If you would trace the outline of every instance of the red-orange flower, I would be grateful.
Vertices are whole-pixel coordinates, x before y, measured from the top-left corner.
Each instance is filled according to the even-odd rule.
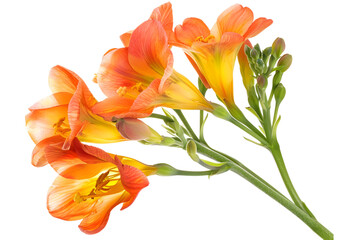
[[[179,109],[201,109],[209,111],[213,110],[212,105],[208,102],[194,85],[186,78],[173,69],[173,58],[168,41],[168,35],[170,24],[165,25],[166,29],[161,21],[151,19],[143,23],[131,33],[128,47],[117,49],[111,49],[104,55],[100,69],[97,75],[97,81],[102,90],[108,98],[103,101],[98,103],[93,107],[93,111],[107,119],[114,117],[121,118],[136,118],[149,116],[155,107],[161,106]]]
[[[42,166],[47,163],[44,157],[43,150],[48,144],[55,144],[68,149],[73,138],[77,137],[82,141],[100,143],[117,142],[126,140],[117,130],[114,123],[105,120],[101,117],[93,113],[91,109],[97,102],[82,79],[78,77],[75,73],[61,66],[56,66],[51,69],[49,76],[49,85],[53,93],[52,95],[41,100],[29,108],[30,112],[26,117],[26,124],[29,134],[33,141],[37,144],[33,152],[32,164],[36,166]]]
[[[105,226],[108,220],[111,210],[116,206],[123,203],[121,210],[130,206],[134,201],[141,190],[149,184],[148,180],[146,176],[153,175],[157,168],[145,165],[131,158],[109,154],[98,148],[82,144],[76,139],[74,139],[69,150],[64,150],[55,146],[48,146],[45,150],[45,154],[47,159],[50,164],[59,174],[49,190],[47,200],[47,207],[51,215],[60,219],[72,221],[82,219],[79,228],[84,232],[88,234],[93,234],[102,230]]]
[[[175,31],[176,45],[182,47],[206,87],[211,87],[222,101],[229,105],[234,104],[233,89],[233,70],[236,57],[238,56],[244,83],[247,87],[251,84],[247,81],[253,81],[250,77],[251,71],[245,57],[243,44],[250,44],[247,39],[257,35],[271,24],[273,21],[265,18],[259,18],[253,21],[253,12],[248,8],[237,4],[227,9],[219,16],[215,25],[210,31],[203,21],[197,18],[189,18],[184,21],[182,25],[176,26]]]

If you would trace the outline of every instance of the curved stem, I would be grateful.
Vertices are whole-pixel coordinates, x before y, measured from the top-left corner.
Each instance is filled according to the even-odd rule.
[[[246,171],[238,165],[232,162],[230,164],[231,170],[248,181],[269,196],[282,205],[299,218],[306,224],[316,233],[325,240],[333,240],[333,234],[315,219],[314,219],[288,199],[281,194],[265,184],[257,178],[251,174]],[[217,153],[210,149],[204,146],[203,144],[197,143],[197,152],[209,157],[218,161],[223,162],[229,161],[229,159],[222,155]]]
[[[282,156],[279,145],[276,141],[275,144],[270,149],[271,152],[275,160],[280,173],[284,183],[289,193],[295,204],[306,212],[313,218],[314,218],[314,216],[305,205],[300,198],[295,189],[289,175]]]
[[[199,141],[198,137],[196,135],[188,122],[183,114],[181,110],[176,109],[173,111],[175,111],[181,120],[188,131],[193,139],[197,141]]]
[[[233,162],[237,164],[238,165],[247,172],[252,175],[260,181],[264,183],[266,185],[271,188],[275,191],[276,191],[281,195],[285,197],[282,193],[281,193],[275,188],[262,178],[255,173],[240,162],[232,157],[226,154],[211,148],[212,147],[208,147],[212,150],[224,156],[229,159]]]

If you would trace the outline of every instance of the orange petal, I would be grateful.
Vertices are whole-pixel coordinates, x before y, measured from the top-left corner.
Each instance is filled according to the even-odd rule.
[[[247,31],[244,35],[245,39],[253,37],[257,35],[273,23],[274,22],[270,19],[262,18],[258,18],[253,22]]]
[[[39,142],[35,147],[32,153],[32,165],[39,167],[45,166],[48,162],[45,156],[45,148],[50,145],[56,145],[60,147],[61,148],[65,140],[66,139],[62,137],[58,135],[59,136],[55,136],[48,138],[47,138]]]
[[[233,103],[234,102],[233,93],[233,74],[234,64],[239,50],[244,40],[242,36],[236,33],[229,32],[223,34],[221,38],[220,42],[214,43],[205,43],[195,42],[193,45],[194,50],[195,50],[199,53],[195,55],[197,58],[196,62],[199,62],[199,66],[200,70],[207,80],[209,84],[214,91],[221,100],[226,102]]]
[[[121,118],[122,118],[128,115],[130,109],[134,101],[135,100],[123,97],[122,97],[118,95],[114,95],[114,96],[107,98],[93,106],[92,111],[96,114],[101,116],[105,119],[111,121],[112,117]]]
[[[68,109],[68,105],[61,105],[63,106],[51,107],[53,108],[35,110],[26,115],[26,126],[29,134],[32,139],[36,144],[41,141],[45,139],[53,136],[58,135],[57,130],[60,127],[56,126],[59,121],[64,128],[66,132],[62,133],[64,136],[68,136],[70,132],[67,113]]]
[[[97,80],[100,87],[103,92],[106,96],[111,97],[117,94],[117,90],[121,87],[131,87],[135,85],[140,82],[144,85],[148,85],[152,79],[147,78],[134,71],[130,65],[128,61],[128,48],[123,48],[119,49],[112,49],[107,52],[103,57],[101,65],[99,71],[97,75]]]
[[[207,89],[211,88],[208,82],[203,74],[200,70],[198,66],[194,60],[189,54],[185,53],[186,57],[187,57],[191,64],[194,68],[199,76],[199,77],[204,85]]]
[[[105,161],[96,157],[91,155],[84,152],[75,144],[75,149],[71,150],[62,150],[61,148],[54,146],[47,146],[45,150],[45,155],[48,162],[51,166],[57,173],[63,177],[71,179],[84,179],[91,178],[110,168],[115,167],[113,163]]]
[[[160,79],[156,79],[151,82],[151,83],[145,90],[141,92],[134,102],[130,110],[132,112],[139,112],[148,113],[148,117],[152,112],[154,107],[156,107],[156,100],[160,94],[159,95],[158,89],[160,85],[161,81]]]
[[[253,72],[250,67],[249,64],[247,57],[244,50],[245,46],[246,45],[252,48],[252,45],[249,40],[246,40],[240,49],[238,55],[238,59],[240,67],[240,70],[245,88],[248,90],[254,85],[254,81]]]
[[[227,9],[221,14],[219,16],[216,23],[211,31],[218,41],[221,38],[224,33],[231,32],[237,33],[243,36],[245,32],[246,32],[253,21],[253,13],[250,9],[246,7],[242,7],[241,5],[237,4],[235,4]]]
[[[100,232],[105,226],[108,220],[111,211],[114,207],[123,202],[127,202],[130,198],[130,193],[129,195],[126,191],[121,193],[115,194],[108,196],[104,197],[98,201],[97,201],[89,215],[86,216],[81,222],[79,226],[80,230],[85,233],[88,234],[94,234]]]
[[[168,45],[168,39],[164,29],[159,21],[152,20],[148,20],[135,29],[131,37],[128,51],[129,55],[128,56],[129,62],[133,69],[137,72],[145,76],[153,78],[161,78],[165,69],[167,65],[167,60],[170,53],[170,49]]]
[[[120,38],[124,46],[124,47],[128,47],[129,45],[130,39],[133,31],[129,31],[125,33],[120,36]]]
[[[60,93],[55,93],[47,97],[42,99],[29,108],[30,111],[38,110],[43,109],[51,108],[56,107],[62,105],[68,105],[73,94],[65,92],[58,92]]]
[[[155,20],[159,21],[162,25],[167,34],[168,38],[169,38],[172,36],[173,32],[173,19],[172,6],[170,2],[168,2],[154,9],[150,17],[151,20]]]
[[[81,80],[79,76],[78,76],[73,72],[61,66],[57,65],[51,69],[49,76],[49,86],[52,92],[54,93],[61,92],[65,92],[73,94],[75,91],[77,87],[79,81]]]
[[[202,20],[197,18],[188,18],[186,19],[185,19],[182,25],[179,25],[175,27],[175,34],[176,40],[188,46],[191,46],[194,41],[199,37],[207,38],[210,34],[210,30]]]
[[[149,182],[145,174],[140,170],[132,166],[122,164],[120,160],[119,160],[117,156],[115,156],[115,162],[118,167],[119,170],[121,175],[121,180],[122,184],[126,191],[130,193],[131,195],[135,195],[139,193],[140,190],[149,185]]]
[[[94,206],[95,201],[91,200],[83,201],[79,203],[74,201],[74,198],[77,193],[88,195],[94,187],[96,179],[85,179],[79,180],[73,179],[69,179],[59,176],[58,176],[53,183],[48,192],[47,201],[47,208],[50,214],[55,217],[60,219],[72,221],[84,218],[88,214],[90,213]]]

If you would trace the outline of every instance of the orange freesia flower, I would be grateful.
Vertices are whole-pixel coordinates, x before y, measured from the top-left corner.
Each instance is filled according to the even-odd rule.
[[[59,145],[65,149],[69,148],[73,138],[77,136],[81,141],[101,143],[116,142],[127,140],[117,131],[114,123],[105,120],[101,117],[93,113],[91,109],[97,102],[82,79],[77,76],[74,72],[60,66],[56,66],[51,69],[49,76],[49,85],[53,93],[52,95],[41,100],[29,108],[30,112],[26,117],[26,124],[29,134],[33,141],[37,144],[33,152],[32,161],[33,165],[38,166],[42,166],[47,163],[42,150],[48,145],[53,144]]]
[[[163,22],[156,20],[148,20],[135,29],[131,34],[128,47],[117,49],[111,49],[104,55],[100,69],[97,75],[97,81],[102,90],[108,98],[103,101],[96,104],[91,110],[109,120],[113,117],[120,118],[137,118],[146,117],[150,115],[155,107],[161,106],[178,109],[200,109],[210,111],[214,110],[212,105],[208,102],[194,85],[186,78],[173,69],[173,58],[168,41],[166,30],[163,26]]]
[[[146,176],[153,175],[157,168],[145,165],[131,158],[109,154],[98,148],[81,144],[76,138],[72,142],[71,146],[69,150],[64,150],[55,146],[50,146],[45,149],[45,153],[49,163],[59,174],[49,190],[47,200],[47,208],[51,215],[57,218],[70,221],[82,219],[79,227],[82,232],[89,234],[94,234],[102,230],[105,226],[108,220],[111,210],[116,206],[123,203],[122,210],[130,206],[134,201],[141,190],[149,184],[148,180]]]
[[[197,18],[189,18],[184,21],[182,25],[176,26],[175,31],[176,45],[182,47],[206,87],[211,87],[220,99],[228,105],[234,105],[233,88],[233,71],[235,60],[238,54],[245,86],[249,86],[252,80],[250,77],[252,73],[249,67],[245,57],[243,44],[250,44],[247,39],[257,35],[271,24],[273,21],[265,18],[259,18],[253,21],[253,12],[248,8],[237,4],[224,11],[218,18],[216,23],[210,31],[203,21]]]
[[[173,23],[173,19],[172,6],[170,2],[166,2],[168,3],[163,4],[156,8],[155,8],[150,16],[149,20],[155,20],[159,21],[162,25],[167,35],[169,43],[170,41],[171,43],[173,39],[174,41]],[[129,46],[130,39],[133,31],[128,31],[120,36],[120,38],[125,47]]]

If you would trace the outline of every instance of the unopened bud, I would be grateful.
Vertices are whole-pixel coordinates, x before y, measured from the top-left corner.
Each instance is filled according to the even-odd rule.
[[[197,148],[196,144],[193,140],[189,140],[186,145],[186,150],[188,154],[191,158],[193,160],[196,162],[199,162],[200,160],[198,155],[197,154]]]
[[[259,44],[257,44],[254,46],[254,50],[255,49],[260,53],[261,53],[261,49]]]
[[[285,49],[285,41],[281,38],[278,37],[273,43],[272,46],[272,55],[276,57],[277,58],[279,58],[284,51]]]
[[[168,146],[172,146],[176,144],[176,142],[173,138],[169,137],[164,137],[160,144],[161,145]]]
[[[282,78],[283,72],[279,71],[276,71],[276,72],[273,78],[273,87],[277,86],[280,82]]]
[[[275,99],[277,104],[280,104],[284,98],[286,93],[286,90],[284,86],[282,85],[284,84],[279,83],[276,88],[274,92]]]
[[[278,67],[280,71],[284,72],[291,66],[292,62],[292,56],[290,54],[286,54],[282,56],[279,60],[277,66]]]
[[[254,48],[252,49],[251,50],[250,55],[252,59],[257,60],[259,57],[260,56],[260,52]]]
[[[130,140],[145,140],[152,143],[159,143],[162,141],[163,137],[162,137],[155,131],[139,119],[127,118],[123,118],[125,119],[117,119],[116,122],[116,127],[121,135],[125,138],[129,139]]]
[[[178,170],[173,167],[167,164],[163,163],[158,163],[160,164],[155,164],[154,167],[157,168],[156,174],[160,176],[171,176],[176,175],[177,171]]]
[[[256,62],[256,69],[257,69],[259,73],[263,73],[265,69],[265,65],[266,66],[262,59],[257,59]]]
[[[269,47],[263,50],[263,55],[262,53],[263,57],[263,61],[266,63],[267,63],[272,52],[272,47]]]
[[[247,45],[245,43],[244,51],[248,58],[249,57],[250,58],[251,57],[250,52],[251,54],[251,48]]]
[[[267,86],[267,78],[266,80],[265,76],[261,75],[259,77],[258,75],[257,81],[257,85],[260,87],[258,88],[265,89]]]

